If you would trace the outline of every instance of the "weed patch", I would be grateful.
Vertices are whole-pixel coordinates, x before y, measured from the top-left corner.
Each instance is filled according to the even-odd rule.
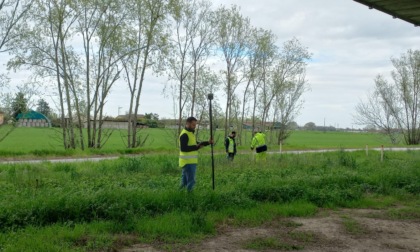
[[[413,206],[411,207],[402,207],[394,209],[389,209],[386,214],[388,217],[389,218],[395,220],[420,220],[420,210],[419,206]]]
[[[347,233],[352,235],[355,236],[361,236],[367,233],[367,231],[365,227],[355,219],[348,216],[342,216],[342,223],[344,228]]]

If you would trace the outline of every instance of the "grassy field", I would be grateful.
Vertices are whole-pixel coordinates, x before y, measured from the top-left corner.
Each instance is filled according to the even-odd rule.
[[[239,154],[233,163],[228,163],[223,155],[215,155],[216,179],[216,191],[211,188],[211,164],[209,155],[201,155],[197,176],[197,183],[193,194],[178,190],[180,175],[176,154],[156,155],[143,155],[133,158],[121,158],[110,161],[71,163],[4,164],[0,166],[0,251],[111,251],[136,243],[148,243],[165,250],[171,251],[214,235],[219,226],[257,226],[274,219],[292,216],[311,216],[323,208],[367,208],[386,209],[391,206],[400,206],[388,212],[390,218],[419,221],[420,216],[420,157],[417,151],[387,152],[382,163],[378,152],[372,152],[367,157],[363,151],[351,152],[338,151],[329,153],[269,155],[266,163],[254,164],[251,155]]]
[[[164,151],[176,151],[176,136],[173,130],[163,129],[144,129],[139,132],[142,139],[146,139],[145,145],[137,149],[131,150],[126,149],[126,132],[123,130],[117,130],[113,131],[111,136],[102,149],[98,150],[89,150],[83,152],[79,150],[65,151],[62,145],[60,129],[54,128],[15,128],[4,140],[0,142],[0,156],[50,156],[55,156],[105,154],[139,153],[151,151],[155,152]],[[370,133],[334,132],[296,131],[282,144],[282,149],[287,150],[328,149],[353,148],[363,148],[367,145],[370,147],[391,146],[388,139],[380,134]],[[238,150],[248,150],[251,138],[251,132],[245,132],[241,140],[242,145],[238,146]],[[223,151],[223,131],[216,131],[215,139],[216,143],[214,147],[216,151]],[[277,145],[274,137],[267,133],[267,138],[270,150],[277,151],[280,147]],[[209,137],[209,131],[199,131],[198,139],[207,140]],[[0,140],[7,130],[7,125],[0,127]]]
[[[254,164],[249,147],[251,132],[245,132],[234,163],[227,163],[223,151],[223,136],[221,131],[216,132],[215,140],[216,190],[211,189],[211,165],[208,148],[201,151],[196,188],[192,194],[178,190],[180,174],[177,161],[176,137],[173,131],[161,129],[145,129],[140,132],[141,138],[146,140],[146,145],[136,149],[125,149],[125,131],[114,131],[105,146],[100,150],[63,150],[60,129],[16,128],[0,142],[0,158],[20,158],[66,156],[113,155],[136,153],[136,157],[122,157],[118,159],[96,162],[68,163],[0,164],[0,251],[112,251],[137,243],[147,243],[164,250],[185,250],[186,244],[197,243],[207,237],[214,236],[220,226],[248,227],[257,226],[274,219],[292,216],[312,216],[321,209],[346,207],[385,209],[390,218],[416,221],[420,220],[420,158],[416,150],[396,153],[386,152],[382,163],[379,152],[371,151],[367,157],[364,151],[320,153],[269,155],[266,163]],[[336,149],[391,146],[387,138],[373,133],[325,132],[296,131],[281,145],[284,150]],[[250,244],[248,248],[272,246],[281,246],[270,240],[258,240]],[[198,138],[205,141],[209,138],[209,131],[200,131]],[[280,147],[271,140],[269,150],[278,151]],[[0,139],[8,133],[9,129],[3,126],[0,130]],[[350,218],[346,223],[351,228],[353,223]],[[399,208],[387,210],[391,205]],[[273,139],[268,133],[267,140]]]
[[[354,132],[331,132],[309,131],[296,131],[286,140],[285,147],[292,149],[328,149],[335,148],[333,149],[347,148],[365,148],[366,145],[373,148],[379,147],[383,145],[387,147],[396,146],[402,147],[402,144],[396,145],[392,145],[387,137],[383,135],[376,133]]]

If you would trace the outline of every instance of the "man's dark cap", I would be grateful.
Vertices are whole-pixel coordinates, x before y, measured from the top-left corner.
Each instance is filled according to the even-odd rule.
[[[198,120],[194,117],[188,117],[186,120],[187,123],[190,123],[194,121],[196,121]]]

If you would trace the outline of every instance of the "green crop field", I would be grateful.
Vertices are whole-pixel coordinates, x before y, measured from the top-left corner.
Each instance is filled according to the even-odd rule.
[[[166,129],[144,129],[139,131],[140,138],[145,140],[145,144],[137,149],[131,150],[126,149],[126,130],[114,130],[102,149],[98,150],[90,150],[82,152],[78,150],[68,151],[64,151],[63,145],[61,139],[61,131],[57,128],[15,128],[11,133],[0,142],[0,156],[22,156],[26,155],[45,156],[55,156],[103,154],[136,153],[147,151],[177,151],[176,143],[177,137],[174,130]],[[295,131],[282,145],[283,150],[331,149],[352,148],[358,148],[363,149],[367,145],[370,147],[391,146],[389,139],[382,135],[375,133],[333,132],[301,131]],[[246,131],[241,138],[240,144],[238,150],[248,150],[251,139],[251,132]],[[223,151],[223,131],[216,131],[215,137],[216,143],[214,147],[216,151]],[[275,140],[275,136],[268,132],[267,135],[270,150],[274,151],[278,151],[280,147]],[[201,130],[197,137],[202,140],[208,140],[209,136],[209,130]],[[7,133],[7,125],[0,127],[0,139]]]
[[[142,155],[131,158],[125,157],[117,159],[97,162],[67,163],[1,164],[0,170],[0,251],[114,251],[136,243],[148,243],[167,251],[182,250],[186,244],[194,244],[207,237],[215,236],[219,226],[257,226],[274,219],[292,216],[311,216],[323,208],[365,208],[386,209],[391,206],[400,206],[387,212],[390,218],[418,221],[420,217],[420,157],[417,151],[386,152],[382,162],[379,152],[372,151],[367,157],[364,151],[352,152],[337,151],[329,153],[268,155],[268,162],[255,164],[249,154],[239,154],[233,163],[228,163],[222,154],[215,155],[215,190],[212,190],[210,155],[200,155],[195,190],[191,193],[179,190],[180,171],[178,167],[176,154],[154,155]]]
[[[293,149],[315,149],[346,148],[363,148],[367,145],[370,147],[379,147],[382,145],[389,147],[392,146],[403,146],[402,144],[396,145],[391,145],[389,138],[385,136],[378,133],[354,132],[331,132],[309,131],[295,131],[286,142],[286,147]]]

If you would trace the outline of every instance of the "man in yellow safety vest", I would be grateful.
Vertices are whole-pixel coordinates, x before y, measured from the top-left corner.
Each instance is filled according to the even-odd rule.
[[[230,135],[226,138],[225,143],[225,147],[227,155],[228,160],[233,161],[234,157],[235,156],[237,151],[236,148],[236,144],[235,140],[236,132],[234,131],[232,131]]]
[[[202,142],[197,142],[194,134],[197,123],[197,119],[194,117],[189,117],[186,121],[186,126],[181,132],[179,138],[180,153],[179,158],[179,165],[182,169],[181,188],[185,188],[186,187],[188,191],[192,191],[195,184],[195,177],[196,169],[198,161],[198,151],[201,147],[206,146],[213,143],[212,138],[208,141]]]
[[[258,161],[266,161],[266,155],[267,147],[265,139],[265,134],[261,132],[255,131],[254,132],[254,136],[251,143],[251,150],[256,149],[256,155],[255,160]]]

